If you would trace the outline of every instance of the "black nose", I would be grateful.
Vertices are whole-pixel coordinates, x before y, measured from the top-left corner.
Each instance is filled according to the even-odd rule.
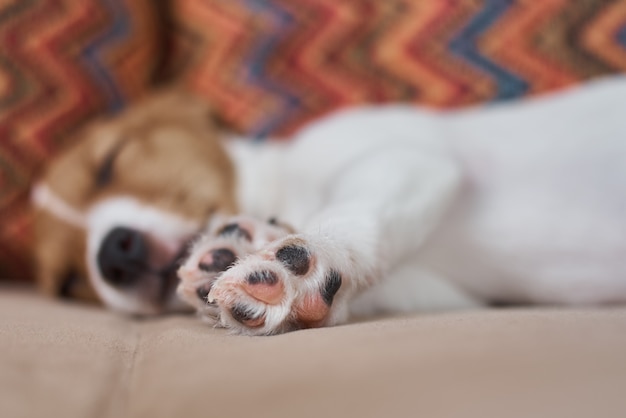
[[[129,286],[135,283],[140,276],[147,271],[147,262],[148,252],[145,240],[140,232],[129,228],[121,227],[116,227],[108,233],[102,243],[97,256],[97,263],[105,279],[110,283],[117,286]]]

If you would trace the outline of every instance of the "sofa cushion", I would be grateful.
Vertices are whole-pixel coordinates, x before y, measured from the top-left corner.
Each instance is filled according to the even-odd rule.
[[[44,300],[30,293],[0,289],[0,416],[7,417],[173,417],[369,417],[530,417],[623,417],[626,412],[624,392],[626,385],[626,312],[625,308],[561,310],[553,309],[489,310],[381,319],[331,328],[305,330],[272,337],[233,337],[222,329],[213,329],[194,318],[182,316],[148,320],[131,319],[98,309]]]

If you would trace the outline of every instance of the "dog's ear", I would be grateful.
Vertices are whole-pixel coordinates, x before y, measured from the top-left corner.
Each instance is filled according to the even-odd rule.
[[[68,147],[63,150],[49,163],[39,180],[31,188],[31,201],[34,209],[35,235],[33,254],[36,264],[36,277],[39,288],[45,294],[55,297],[61,296],[89,300],[98,300],[87,279],[84,256],[85,250],[84,211],[95,186],[96,180],[93,173],[97,171],[97,163],[115,142],[114,134],[101,128],[97,122],[79,131]]]
[[[59,297],[83,300],[96,303],[98,299],[94,290],[88,281],[83,257],[85,246],[84,232],[61,221],[42,210],[38,209],[35,212],[36,220],[36,244],[34,250],[34,255],[36,262],[36,273],[38,286],[42,293],[52,297]]]

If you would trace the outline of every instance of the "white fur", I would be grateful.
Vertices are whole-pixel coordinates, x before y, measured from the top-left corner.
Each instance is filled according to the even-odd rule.
[[[39,208],[48,212],[60,220],[78,228],[84,228],[85,224],[85,219],[83,213],[79,210],[75,208],[58,195],[44,183],[38,183],[32,188],[31,200],[34,205]]]
[[[599,304],[626,301],[626,118],[626,79],[617,77],[541,98],[490,107],[439,113],[402,105],[364,107],[336,113],[305,128],[289,144],[232,139],[224,143],[237,169],[237,193],[242,213],[263,221],[273,216],[293,226],[317,258],[319,270],[297,284],[287,286],[286,302],[271,309],[256,304],[251,307],[267,315],[262,333],[274,333],[289,314],[292,300],[321,287],[325,269],[339,269],[344,280],[324,325],[345,321],[349,310],[359,314],[476,307],[489,301],[567,304]],[[127,312],[151,313],[155,308],[139,296],[113,289],[103,281],[94,260],[101,242],[111,228],[124,225],[149,233],[175,248],[200,225],[141,204],[132,197],[113,198],[95,204],[84,217],[44,187],[35,189],[34,201],[71,225],[85,225],[88,233],[87,263],[95,289],[110,307]],[[250,265],[237,265],[242,277],[263,260],[250,258]],[[222,324],[238,328],[237,321],[223,315]],[[253,243],[252,247],[273,247],[276,242]],[[214,244],[201,242],[195,248],[199,251]]]
[[[97,265],[97,255],[106,235],[115,227],[130,227],[156,239],[173,256],[188,238],[198,230],[199,224],[176,215],[140,203],[137,199],[125,196],[106,199],[97,203],[90,208],[86,216],[87,238],[86,264],[91,282],[95,289],[106,305],[115,310],[127,313],[140,314],[151,314],[158,313],[163,309],[180,309],[180,302],[174,295],[167,301],[166,306],[155,306],[148,293],[155,290],[148,285],[135,288],[132,292],[121,290],[109,285],[104,279]],[[171,260],[163,260],[163,264]]]
[[[245,141],[234,141],[227,146],[239,170],[239,197],[244,213],[264,219],[273,215],[295,226],[319,248],[331,249],[330,262],[342,271],[346,296],[335,301],[334,306],[347,303],[368,288],[371,311],[382,309],[404,311],[421,308],[466,307],[489,301],[571,304],[593,304],[626,302],[626,120],[622,115],[626,105],[626,78],[614,78],[542,98],[488,108],[438,114],[402,105],[359,108],[335,114],[304,129],[291,145],[251,145]],[[429,286],[414,286],[376,291],[376,285],[398,275],[424,281]],[[362,302],[354,309],[365,314]]]

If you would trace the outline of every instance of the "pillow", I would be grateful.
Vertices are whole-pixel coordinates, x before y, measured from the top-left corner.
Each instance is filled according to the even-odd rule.
[[[590,78],[626,70],[626,1],[589,0],[577,2],[557,1],[519,1],[325,0],[290,1],[286,0],[180,0],[173,3],[179,45],[177,59],[184,82],[209,99],[222,118],[242,131],[257,135],[290,133],[311,119],[340,107],[361,103],[408,102],[442,108],[513,99],[562,88]]]
[[[74,130],[95,115],[118,110],[128,101],[142,94],[150,85],[160,59],[158,16],[150,0],[8,0],[0,3],[0,278],[32,278],[32,263],[27,255],[32,236],[32,219],[29,211],[28,194],[29,184],[47,160],[68,143]]]

